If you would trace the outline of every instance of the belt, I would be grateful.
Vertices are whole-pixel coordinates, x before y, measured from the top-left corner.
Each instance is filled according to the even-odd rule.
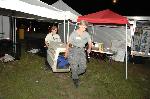
[[[73,44],[72,48],[80,48],[81,49],[85,47],[81,47],[75,46]]]
[[[72,48],[86,48],[84,47],[80,47],[70,44],[69,47]]]

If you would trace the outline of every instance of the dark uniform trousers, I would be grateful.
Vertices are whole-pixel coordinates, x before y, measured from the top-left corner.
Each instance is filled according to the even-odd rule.
[[[85,48],[75,47],[73,47],[69,49],[68,60],[70,64],[72,75],[72,79],[79,79],[79,75],[85,72],[87,66],[86,65],[86,59]]]

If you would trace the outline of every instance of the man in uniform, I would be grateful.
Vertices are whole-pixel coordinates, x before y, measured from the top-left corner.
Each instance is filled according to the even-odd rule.
[[[85,45],[88,41],[88,47],[87,52],[90,53],[92,44],[91,38],[88,32],[86,32],[86,29],[88,25],[88,22],[84,20],[81,20],[79,24],[79,28],[77,30],[73,31],[69,38],[69,40],[67,44],[66,50],[65,57],[69,59],[68,60],[70,64],[71,69],[72,77],[75,87],[78,87],[79,85],[79,75],[85,73],[87,65],[86,67],[86,60],[85,49]]]

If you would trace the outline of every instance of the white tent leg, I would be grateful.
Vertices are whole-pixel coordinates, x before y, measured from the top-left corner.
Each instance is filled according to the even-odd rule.
[[[66,40],[65,35],[66,37],[65,28],[65,19],[64,21],[64,43],[66,43],[66,41],[65,38]]]
[[[94,25],[92,25],[92,42],[93,40],[94,36],[93,38],[95,30],[94,29]]]
[[[78,22],[77,24],[76,22],[75,26],[74,31],[76,30]]]
[[[126,25],[126,80],[127,78],[127,23]]]
[[[3,32],[3,27],[4,29],[3,24],[3,16],[1,14],[1,18],[2,22],[1,20],[2,30],[2,34]],[[3,39],[4,39],[4,38],[3,37]]]
[[[70,26],[69,28],[70,24],[68,19],[68,28],[67,39],[67,43],[69,39],[69,30]]]

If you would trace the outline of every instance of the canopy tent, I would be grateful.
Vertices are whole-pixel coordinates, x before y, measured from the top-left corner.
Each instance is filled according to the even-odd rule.
[[[125,45],[126,51],[126,80],[127,78],[127,29],[128,19],[127,18],[116,13],[108,9],[94,13],[88,14],[89,15],[79,16],[77,20],[77,21],[84,20],[85,20],[91,23],[98,24],[113,24],[126,25],[126,30],[125,28],[126,32],[126,47]]]
[[[81,14],[80,14],[73,9],[61,0],[58,0],[58,1],[52,4],[52,6],[62,10],[65,11],[69,11],[74,14],[78,16],[81,16]]]
[[[77,21],[84,20],[85,20],[91,23],[102,23],[117,24],[127,24],[128,22],[127,18],[120,15],[108,9],[94,13],[82,16],[79,16]]]
[[[74,14],[69,11],[64,11],[54,7],[51,5],[49,5],[39,0],[12,0],[14,1],[6,0],[0,0],[0,11],[2,15],[10,16],[14,16],[15,18],[19,18],[36,19],[42,21],[47,21],[58,20],[56,21],[63,20],[65,23],[65,20],[71,20],[72,22],[76,22],[78,17],[78,16]],[[64,36],[65,34],[65,30],[64,31]],[[65,28],[65,26],[63,27]]]
[[[75,22],[77,21],[77,17],[75,15],[75,18],[73,13],[72,15],[70,11],[63,11],[56,8],[52,6],[40,1],[41,0],[33,0],[35,1],[31,0],[0,0],[0,15],[10,16],[9,17],[8,19],[11,21],[9,22],[11,26],[10,27],[11,29],[10,33],[12,36],[13,43],[15,44],[13,49],[14,53],[17,53],[17,49],[16,45],[17,41],[15,40],[17,40],[16,35],[16,18],[20,18],[35,19],[42,21],[59,20],[66,22],[64,21],[67,20],[73,20],[71,21]]]
[[[70,19],[71,20],[76,21],[76,18],[71,16],[74,16],[70,14],[70,11],[63,11],[56,8],[50,5],[48,5],[44,3],[39,0],[33,0],[35,1],[31,0],[0,0],[0,8],[8,9],[10,10],[17,11],[14,13],[17,14],[19,13],[15,13],[18,11],[19,12],[27,13],[29,15],[39,16],[43,18],[50,19],[62,20],[66,20]],[[32,17],[33,19],[33,16]]]
[[[72,20],[73,22],[76,22],[77,21],[77,16],[75,14],[71,12],[71,10],[66,10],[61,8],[61,7],[56,7],[52,5],[49,5],[45,3],[40,1],[40,0],[35,0],[33,1],[33,0],[19,0],[30,4],[29,4],[36,5],[36,6],[45,7],[45,8],[51,9],[51,10],[54,10],[54,11],[65,12],[63,14],[64,17],[63,18],[65,17],[65,20],[68,20],[69,19]],[[68,6],[64,4],[64,5],[62,5],[62,6]],[[62,19],[57,19],[57,20],[62,20]],[[60,6],[61,6],[61,5]]]

